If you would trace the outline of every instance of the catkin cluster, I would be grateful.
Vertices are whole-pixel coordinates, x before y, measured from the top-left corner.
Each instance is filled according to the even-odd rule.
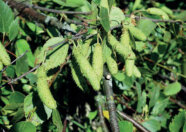
[[[59,37],[54,37],[46,42],[37,58],[38,58],[38,63],[42,63],[41,67],[37,70],[37,76],[38,80],[37,81],[37,90],[40,98],[43,103],[48,107],[52,109],[56,109],[57,105],[55,100],[53,97],[51,92],[50,91],[47,80],[48,80],[47,73],[49,70],[57,67],[64,63],[66,58],[68,54],[69,45],[67,44],[61,46],[57,46],[57,47],[51,50],[47,53],[46,50],[47,52],[48,47],[55,43],[59,41],[59,42],[63,40],[63,38]]]
[[[135,27],[130,25],[131,26],[127,25],[129,26],[123,26],[122,30],[122,34],[120,39],[120,43],[111,33],[110,31],[108,34],[108,41],[111,48],[119,55],[120,55],[125,62],[125,68],[127,76],[129,76],[129,77],[133,75],[137,77],[141,77],[141,74],[137,67],[136,68],[135,61],[136,57],[130,45],[130,38],[129,31],[136,39],[144,41],[146,40],[146,37],[144,33],[139,29]],[[110,74],[115,74],[118,68],[117,67],[115,60],[109,57],[107,63],[109,70],[112,73]],[[112,64],[109,63],[113,62],[112,63]]]
[[[3,68],[3,64],[4,65],[6,66],[11,64],[11,61],[9,56],[7,52],[6,51],[6,50],[0,41],[0,70],[4,69]]]

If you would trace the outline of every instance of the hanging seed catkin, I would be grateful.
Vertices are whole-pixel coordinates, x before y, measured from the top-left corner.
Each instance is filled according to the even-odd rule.
[[[37,76],[38,80],[37,81],[37,88],[38,94],[42,102],[48,107],[52,109],[56,109],[57,105],[55,100],[52,95],[48,85],[46,71],[44,67],[42,65],[37,71]]]
[[[100,90],[100,83],[95,72],[88,61],[85,56],[82,55],[80,51],[81,51],[79,47],[74,47],[73,52],[73,54],[76,60],[77,64],[78,64],[83,75],[90,83],[92,85],[93,89],[97,91]]]
[[[97,75],[99,82],[102,78],[103,74],[103,58],[102,47],[98,42],[95,46],[93,54],[93,61],[92,66]]]
[[[74,62],[76,60],[72,59],[72,63],[70,65],[72,76],[72,77],[76,84],[81,90],[85,90],[88,89],[87,83],[80,70],[79,66]]]
[[[117,73],[118,73],[118,66],[115,60],[110,56],[109,58],[108,56],[106,63],[111,74],[113,75]]]
[[[6,51],[6,50],[0,41],[0,59],[3,64],[6,65],[6,66],[11,64],[11,61],[9,56],[7,52]]]
[[[145,41],[147,38],[145,34],[138,28],[133,26],[127,26],[129,30],[134,37],[139,40]]]

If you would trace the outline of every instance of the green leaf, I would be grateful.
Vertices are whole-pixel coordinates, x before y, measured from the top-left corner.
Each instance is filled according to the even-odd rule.
[[[113,75],[115,79],[117,79],[119,81],[123,81],[125,79],[125,75],[124,72],[120,71],[116,74],[114,75]]]
[[[18,19],[15,19],[11,24],[9,27],[9,33],[8,31],[9,35],[8,33],[9,38],[11,41],[16,38],[16,37],[18,34],[19,30],[19,26]]]
[[[19,121],[23,118],[24,118],[24,112],[23,107],[19,108],[18,110],[13,117],[11,121],[11,122],[15,123]]]
[[[133,124],[131,122],[127,121],[119,121],[118,125],[119,125],[120,132],[133,132]]]
[[[141,19],[138,24],[137,27],[148,37],[153,31],[156,27],[157,25],[153,22],[150,20],[145,19]]]
[[[52,119],[53,123],[57,126],[57,132],[62,132],[63,127],[61,119],[60,114],[57,109],[54,109],[52,113]]]
[[[164,94],[167,96],[169,96],[177,94],[181,89],[181,84],[178,82],[173,82],[175,83],[168,84],[164,90]]]
[[[17,76],[19,76],[23,74],[29,70],[29,68],[27,60],[27,56],[25,54],[24,56],[17,60],[16,63],[16,72]],[[18,54],[17,52],[16,55]]]
[[[19,56],[26,52],[27,50],[28,52],[26,54],[26,59],[29,65],[29,66],[34,67],[35,58],[30,48],[30,46],[27,42],[27,41],[23,39],[20,39],[16,41],[16,55]]]
[[[11,78],[14,78],[15,76],[15,70],[14,66],[11,65],[7,67],[6,71],[6,75]]]
[[[92,120],[96,117],[97,113],[97,109],[96,111],[90,112],[89,112],[88,116],[89,120]]]
[[[166,42],[170,42],[171,38],[171,33],[169,31],[165,31],[164,33],[163,40]]]
[[[156,131],[160,130],[161,126],[160,122],[157,122],[159,121],[152,119],[150,119],[146,121],[141,124],[151,132],[158,132]]]
[[[26,75],[26,78],[29,79],[29,80],[31,84],[36,83],[37,79],[37,75],[32,73],[30,73]]]
[[[169,103],[169,98],[165,98],[167,99],[161,100],[156,102],[154,108],[153,106],[152,114],[155,115],[161,114],[165,109],[168,105]]]
[[[19,92],[15,91],[16,92],[13,92],[10,96],[9,102],[12,103],[23,103],[24,101],[25,95]]]
[[[153,85],[153,87],[150,91],[150,98],[149,107],[150,109],[153,105],[154,106],[158,99],[160,93],[160,89],[159,86],[157,86]]]
[[[122,21],[124,21],[125,17],[121,9],[117,7],[113,7],[112,6],[111,11],[109,15],[110,23],[110,27],[113,27],[118,25],[121,24]]]
[[[108,32],[110,29],[109,15],[109,11],[108,2],[107,0],[101,0],[100,7],[100,20],[101,24],[106,32]]]
[[[67,0],[64,2],[61,0],[54,0],[52,1],[60,5],[68,7],[78,7],[83,6],[84,2],[84,0]]]
[[[172,121],[169,126],[169,128],[170,132],[180,132],[181,127],[183,126],[186,121],[186,111],[182,111],[177,114],[179,115],[174,116],[174,120],[173,118]]]
[[[36,127],[30,122],[26,121],[22,121],[17,123],[10,129],[10,132],[36,132]]]
[[[40,100],[40,99],[37,94],[33,93],[31,93],[25,97],[24,102],[24,107],[25,117],[27,118],[31,118],[31,122],[36,126],[43,123],[45,121],[51,117],[52,111],[52,110],[45,106],[43,104]]]
[[[36,33],[37,35],[44,32],[44,30],[42,28],[31,22],[28,22],[26,23],[29,28],[31,31]]]
[[[0,1],[0,32],[4,33],[8,33],[9,32],[9,28],[14,18],[14,16],[10,7],[1,0]]]
[[[138,97],[137,110],[137,112],[142,112],[143,107],[146,105],[146,96],[147,96],[145,91],[142,92],[141,89],[141,87],[139,83],[136,83]]]

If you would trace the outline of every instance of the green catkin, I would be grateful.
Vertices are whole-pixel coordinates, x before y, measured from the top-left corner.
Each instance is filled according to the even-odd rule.
[[[76,61],[78,64],[83,75],[90,83],[92,85],[93,89],[97,91],[100,90],[100,83],[95,72],[88,61],[85,56],[82,55],[80,51],[81,51],[79,47],[75,47],[73,50],[73,54],[76,60]]]
[[[97,75],[99,82],[102,78],[103,74],[103,58],[102,47],[98,42],[95,46],[93,56],[93,61],[92,66]]]
[[[47,71],[48,70],[49,70],[57,67],[64,63],[66,58],[68,54],[69,45],[68,44],[64,44],[66,45],[59,47],[59,49],[56,49],[54,53],[49,56],[49,60],[48,58],[45,63],[43,65]]]
[[[74,59],[72,59],[72,63],[70,65],[72,76],[72,77],[76,84],[82,91],[88,89],[87,83],[85,79],[81,73],[79,68],[77,64],[76,64]]]
[[[128,58],[125,62],[125,67],[127,76],[131,77],[133,75],[134,65],[134,60],[130,60]]]
[[[128,28],[131,33],[136,39],[144,41],[147,39],[146,35],[139,29],[136,27],[132,26],[128,26]]]
[[[0,59],[2,63],[6,66],[11,64],[11,61],[9,56],[7,52],[6,51],[6,50],[0,41]]]
[[[0,72],[3,68],[3,64],[0,59]]]
[[[115,60],[110,56],[109,58],[108,56],[106,63],[111,74],[113,75],[117,73],[118,73],[118,66]]]
[[[131,50],[128,50],[124,45],[120,44],[121,43],[117,40],[116,39],[109,31],[108,36],[108,41],[112,48],[114,50],[121,56],[122,56],[124,60],[127,59],[135,59],[135,55],[132,51],[131,53]]]
[[[57,107],[57,106],[56,102],[51,93],[48,85],[46,71],[45,67],[41,66],[37,71],[37,88],[38,94],[42,102],[48,107],[52,109],[56,109]]]
[[[81,45],[81,52],[83,56],[87,56],[88,53],[90,48],[89,48],[92,41],[92,39],[87,39],[89,40],[86,40],[84,44]]]
[[[128,28],[123,26],[122,31],[122,33],[120,41],[121,44],[127,47],[130,47],[130,43],[129,45],[130,40],[129,31],[128,33]]]
[[[133,71],[133,75],[139,78],[141,77],[141,74],[137,67],[134,65]]]
[[[147,11],[149,14],[158,15],[162,17],[163,19],[168,20],[169,18],[169,17],[162,9],[156,8],[152,7],[154,8],[148,8]]]

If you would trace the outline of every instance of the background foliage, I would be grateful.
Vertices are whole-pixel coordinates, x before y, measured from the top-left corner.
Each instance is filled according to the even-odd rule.
[[[20,12],[12,8],[6,0],[0,0],[0,42],[5,48],[11,59],[12,64],[1,68],[0,77],[0,125],[1,131],[23,132],[48,131],[56,132],[67,131],[95,131],[99,132],[106,131],[100,122],[101,116],[97,106],[102,105],[104,119],[107,127],[111,131],[110,120],[104,87],[102,79],[100,92],[93,90],[89,81],[85,81],[86,87],[79,88],[72,78],[71,67],[73,60],[72,54],[73,46],[78,44],[83,45],[87,36],[91,36],[93,39],[86,57],[91,61],[96,43],[100,41],[102,46],[107,44],[106,35],[112,29],[112,35],[119,40],[122,33],[122,23],[126,24],[130,23],[134,25],[144,33],[147,38],[145,41],[137,39],[134,34],[130,34],[130,44],[136,56],[136,60],[135,64],[141,73],[141,77],[127,76],[125,68],[125,62],[114,52],[107,48],[103,48],[103,55],[104,57],[113,52],[119,70],[116,74],[112,75],[112,81],[114,94],[113,97],[116,107],[116,111],[123,112],[150,131],[155,132],[159,131],[182,132],[186,132],[186,105],[185,107],[186,93],[186,30],[185,26],[186,14],[184,1],[168,0],[163,0],[156,2],[152,0],[147,1],[109,0],[108,6],[104,3],[106,0],[39,0],[28,1],[16,0],[17,4],[36,5],[47,8],[66,11],[66,13],[54,13],[32,7],[36,11],[52,18],[56,18],[61,25],[55,25],[44,23],[33,18],[28,19],[30,14],[26,16],[22,16]],[[67,40],[70,46],[65,62],[48,71],[47,79],[50,90],[57,103],[57,109],[52,109],[43,104],[38,95],[37,88],[37,71],[33,71],[38,68],[38,64],[48,59],[44,51],[56,43]],[[135,125],[117,113],[117,118],[120,131],[139,131]],[[159,9],[165,9],[169,17],[169,20],[162,20],[162,16],[150,14],[146,10],[151,7],[155,7]],[[61,55],[57,54],[52,55],[53,50],[46,52],[51,55],[52,60],[60,60]],[[74,12],[89,12],[93,11],[91,15],[85,14],[75,14]],[[81,34],[78,40],[72,41],[77,33]],[[69,15],[68,11],[74,11]],[[4,57],[1,52],[0,56]]]

